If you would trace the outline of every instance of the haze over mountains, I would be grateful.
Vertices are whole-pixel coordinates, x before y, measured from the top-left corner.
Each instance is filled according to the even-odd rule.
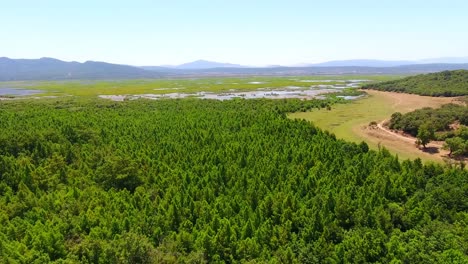
[[[51,58],[31,59],[10,59],[3,56],[0,60],[0,81],[25,80],[41,80],[84,79],[104,79],[143,78],[151,78],[158,77],[157,73],[147,71],[136,67],[107,63],[103,62],[87,61],[83,63],[75,62],[67,62]]]
[[[312,64],[307,64],[307,66],[328,67],[347,66],[370,67],[394,67],[407,65],[430,64],[463,64],[468,63],[468,57],[459,57],[455,58],[449,57],[443,58],[438,58],[418,60],[379,60],[367,59],[345,60],[338,60]]]
[[[199,60],[179,65],[144,66],[140,68],[147,69],[155,68],[159,69],[163,68],[184,69],[201,69],[224,68],[263,68],[286,67],[348,67],[352,66],[361,67],[393,67],[406,65],[425,64],[437,64],[441,63],[446,64],[461,64],[468,63],[468,57],[445,57],[441,58],[437,58],[418,60],[386,60],[364,59],[342,60],[336,60],[317,63],[305,63],[295,66],[284,66],[280,65],[261,67],[256,67],[245,65],[218,62],[203,60]]]
[[[430,59],[415,61],[356,60],[347,60],[335,61],[292,67],[280,66],[256,67],[202,60],[171,66],[144,66],[140,67],[92,61],[81,62],[67,62],[52,58],[30,59],[13,59],[0,57],[0,81],[33,80],[102,79],[127,79],[173,77],[216,76],[261,75],[305,75],[328,74],[413,74],[433,72],[447,70],[468,69],[468,57]]]
[[[226,63],[218,62],[203,60],[197,60],[195,61],[186,63],[178,65],[173,66],[169,65],[163,65],[159,67],[161,67],[181,69],[200,69],[221,68],[243,68],[248,66],[244,66],[237,64]]]

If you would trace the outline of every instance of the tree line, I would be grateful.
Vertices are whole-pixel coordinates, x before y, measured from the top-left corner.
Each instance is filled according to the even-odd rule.
[[[377,83],[373,83],[367,84],[362,87],[364,89],[370,89],[384,91],[398,92],[416,94],[430,96],[446,96],[444,97],[463,96],[468,95],[468,70],[457,70],[453,71],[445,71],[434,73],[425,74],[407,77],[402,79],[395,80]]]

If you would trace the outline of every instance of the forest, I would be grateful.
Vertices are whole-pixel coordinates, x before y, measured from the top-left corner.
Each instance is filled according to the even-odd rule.
[[[355,144],[344,141],[304,120],[287,118],[286,113],[333,106],[333,101],[319,100],[232,100],[224,101],[191,99],[175,100],[139,100],[119,102],[71,97],[67,99],[16,100],[0,102],[0,263],[468,263],[468,171],[455,167],[412,160],[401,160],[384,149],[370,150],[366,143]]]
[[[454,71],[445,71],[420,75],[412,76],[397,80],[393,80],[384,82],[367,84],[362,87],[364,89],[371,89],[383,91],[399,92],[416,94],[430,96],[445,96],[449,97],[454,96],[461,96],[468,95],[468,70],[456,70]]]

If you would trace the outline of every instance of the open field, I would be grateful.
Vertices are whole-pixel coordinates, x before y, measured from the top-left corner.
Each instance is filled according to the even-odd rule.
[[[432,154],[423,152],[416,148],[412,139],[405,139],[389,133],[380,129],[369,129],[368,124],[372,121],[379,123],[386,119],[390,118],[391,114],[398,111],[404,113],[425,107],[437,107],[443,104],[452,102],[456,98],[433,97],[387,92],[382,92],[369,90],[366,98],[345,104],[334,105],[330,111],[320,110],[310,112],[289,114],[291,118],[298,118],[312,121],[318,126],[326,130],[333,132],[339,138],[356,142],[366,141],[372,149],[376,149],[379,145],[384,146],[391,151],[397,154],[402,158],[415,158],[419,157],[425,160],[442,161],[440,153]],[[430,146],[435,147],[440,145]]]
[[[303,76],[295,77],[291,76],[285,77],[259,77],[237,78],[206,78],[174,79],[157,79],[123,80],[95,81],[91,80],[71,81],[36,81],[0,82],[0,88],[8,88],[31,89],[39,90],[42,92],[35,96],[61,96],[65,95],[82,96],[107,95],[144,94],[192,93],[204,91],[211,92],[250,91],[261,89],[277,89],[286,87],[309,88],[312,86],[331,86],[329,85],[342,86],[351,85],[353,80],[383,81],[396,79],[402,77],[397,75],[385,75],[381,76],[375,75],[364,76],[358,75],[341,75],[337,76]]]

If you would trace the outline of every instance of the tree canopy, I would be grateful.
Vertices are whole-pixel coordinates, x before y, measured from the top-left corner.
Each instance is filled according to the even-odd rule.
[[[417,142],[425,148],[426,148],[426,146],[430,141],[435,139],[435,134],[433,126],[429,123],[425,123],[419,127],[417,136]]]
[[[422,164],[421,160],[401,161],[384,149],[373,151],[364,143],[358,144],[346,142],[304,120],[291,120],[286,117],[287,112],[326,107],[331,102],[290,100],[243,100],[221,101],[192,99],[151,101],[140,100],[116,103],[100,100],[49,100],[0,102],[0,263],[11,263],[316,263],[466,263],[468,258],[468,171],[434,164]]]
[[[468,126],[468,107],[466,106],[454,104],[447,104],[435,109],[427,107],[404,114],[404,115],[398,112],[392,114],[389,124],[389,128],[394,129],[401,130],[413,136],[416,136],[420,127],[425,124],[429,124],[437,132],[444,132],[452,130],[451,125],[458,124]]]

